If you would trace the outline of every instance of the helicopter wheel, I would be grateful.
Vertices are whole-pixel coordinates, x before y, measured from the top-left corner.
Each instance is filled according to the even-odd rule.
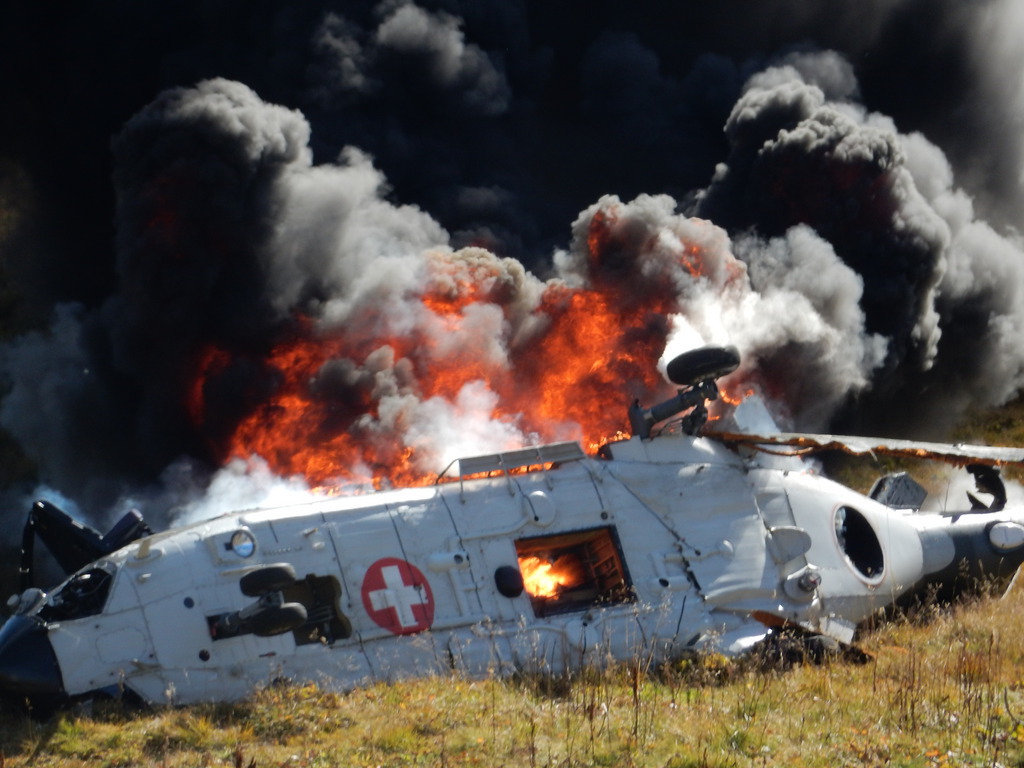
[[[285,588],[293,584],[296,580],[296,574],[294,568],[289,564],[276,564],[263,567],[245,574],[240,578],[239,585],[243,594],[250,597],[259,597]]]
[[[278,635],[291,631],[304,624],[308,617],[307,611],[303,605],[298,603],[286,603],[279,606],[268,606],[249,618],[247,622],[253,634],[263,637]]]
[[[666,372],[670,381],[679,386],[690,386],[702,381],[719,377],[731,372],[740,365],[740,356],[735,346],[721,347],[708,346],[695,349],[678,355],[668,363]]]

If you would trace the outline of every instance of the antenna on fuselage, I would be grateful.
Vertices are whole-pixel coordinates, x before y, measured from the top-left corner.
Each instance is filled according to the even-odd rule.
[[[741,364],[738,350],[733,346],[723,347],[703,347],[678,355],[668,363],[666,372],[669,380],[680,387],[675,397],[647,409],[641,407],[637,399],[628,410],[632,434],[643,439],[649,438],[654,425],[688,409],[693,409],[680,420],[684,434],[695,435],[702,429],[708,418],[707,401],[718,399],[716,379],[733,371]]]

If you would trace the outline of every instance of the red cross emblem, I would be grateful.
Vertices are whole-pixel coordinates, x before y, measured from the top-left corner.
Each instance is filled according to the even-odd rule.
[[[427,629],[432,625],[434,614],[434,600],[429,583],[417,567],[401,559],[391,557],[378,560],[369,567],[363,580],[361,591],[363,605],[368,614],[376,624],[397,635],[413,634]]]

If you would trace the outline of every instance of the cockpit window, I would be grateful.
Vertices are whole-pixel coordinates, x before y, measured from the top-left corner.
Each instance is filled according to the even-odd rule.
[[[99,614],[105,605],[113,580],[114,566],[92,566],[73,575],[46,598],[38,613],[39,617],[48,622],[73,620]]]
[[[869,579],[881,578],[884,566],[884,558],[880,542],[874,530],[864,515],[854,508],[844,506],[837,509],[835,517],[835,530],[838,543],[848,560],[861,575]]]

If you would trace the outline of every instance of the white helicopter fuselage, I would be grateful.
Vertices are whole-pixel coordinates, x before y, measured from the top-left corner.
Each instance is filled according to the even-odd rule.
[[[612,659],[668,659],[693,649],[744,652],[775,626],[793,625],[849,643],[857,624],[953,564],[960,551],[952,517],[896,511],[809,471],[765,465],[708,438],[669,434],[645,441],[637,437],[607,446],[604,459],[587,458],[574,442],[462,461],[462,479],[429,487],[319,500],[292,507],[234,513],[138,540],[79,571],[51,593],[24,593],[19,607],[0,633],[0,686],[16,695],[50,701],[129,691],[147,701],[180,703],[237,699],[277,679],[313,681],[335,688],[453,670],[478,675],[528,669],[557,671]],[[1017,535],[993,537],[988,518],[1023,530],[1020,515],[970,515],[972,543],[1019,563],[1022,547]],[[544,571],[568,569],[568,579],[542,593],[526,572],[538,562]],[[30,641],[52,649],[28,658]]]

